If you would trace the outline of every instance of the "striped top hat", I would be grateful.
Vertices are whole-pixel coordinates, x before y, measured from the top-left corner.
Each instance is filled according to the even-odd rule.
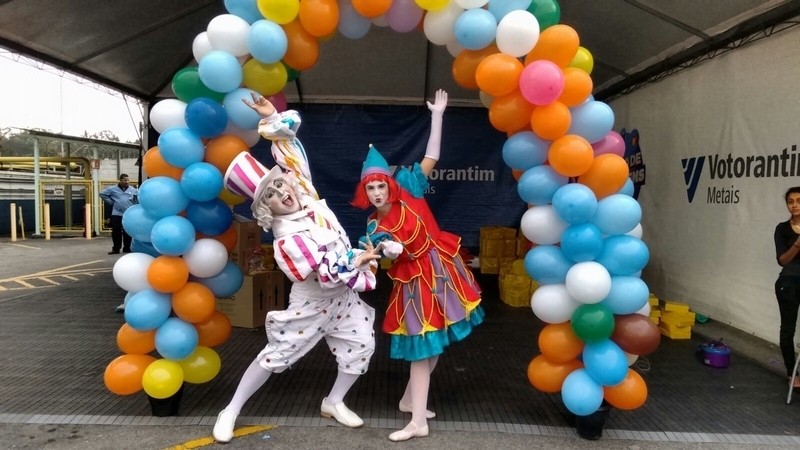
[[[385,159],[372,144],[369,144],[369,150],[362,167],[361,176],[362,181],[367,176],[373,174],[383,174],[391,177],[391,174],[389,166]]]
[[[234,193],[249,199],[253,200],[257,200],[270,179],[283,173],[280,167],[276,165],[270,171],[260,163],[248,152],[240,152],[227,168],[224,178],[224,184],[227,189]]]

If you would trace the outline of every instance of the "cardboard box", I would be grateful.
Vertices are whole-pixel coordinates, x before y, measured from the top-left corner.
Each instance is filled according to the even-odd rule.
[[[235,262],[241,268],[243,275],[253,275],[267,272],[268,268],[265,265],[265,258],[266,252],[262,246],[261,241],[262,230],[258,223],[254,221],[235,220],[233,223],[237,233],[237,242],[231,252],[230,260]]]
[[[263,328],[267,312],[274,310],[281,310],[287,308],[290,282],[281,271],[273,270],[264,273],[251,276],[245,276],[241,289],[231,296],[217,299],[217,310],[227,315],[233,326],[245,328]]]

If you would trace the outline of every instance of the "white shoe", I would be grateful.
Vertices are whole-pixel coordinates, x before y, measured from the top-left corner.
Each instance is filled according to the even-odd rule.
[[[389,440],[395,442],[405,441],[410,439],[414,437],[425,437],[429,435],[429,429],[428,424],[418,428],[414,422],[410,422],[408,426],[402,430],[394,432],[389,435]]]
[[[328,402],[327,397],[322,400],[321,407],[321,417],[333,418],[338,422],[347,427],[356,428],[363,425],[363,420],[357,415],[346,407],[342,401],[332,405]]]
[[[230,442],[233,437],[234,428],[237,415],[224,409],[219,414],[212,433],[214,438],[217,442],[224,443]]]
[[[401,400],[399,404],[399,411],[406,413],[413,413],[412,408],[410,404],[406,404]],[[436,417],[436,413],[432,411],[428,410],[426,410],[425,415],[426,415],[426,419],[432,419]]]

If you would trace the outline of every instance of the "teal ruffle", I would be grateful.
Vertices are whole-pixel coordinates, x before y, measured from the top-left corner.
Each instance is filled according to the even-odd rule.
[[[427,178],[423,173],[419,163],[415,163],[411,169],[407,167],[403,167],[398,170],[396,176],[396,180],[398,184],[409,192],[413,196],[417,198],[422,198],[429,185]]]
[[[445,348],[451,343],[461,341],[471,333],[473,328],[481,324],[485,316],[485,311],[479,306],[469,314],[469,320],[463,320],[450,325],[446,329],[428,332],[423,335],[406,336],[402,335],[391,335],[390,358],[395,359],[401,359],[409,361],[417,361],[427,359],[442,354]]]

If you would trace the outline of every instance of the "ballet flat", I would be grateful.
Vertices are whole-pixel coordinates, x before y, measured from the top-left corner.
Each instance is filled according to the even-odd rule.
[[[237,415],[227,411],[228,410],[222,410],[219,414],[213,429],[213,436],[216,441],[222,443],[230,442],[233,437],[234,428]]]
[[[429,429],[428,424],[422,427],[418,427],[412,421],[405,429],[393,432],[389,436],[389,440],[395,442],[405,441],[415,437],[425,437],[429,435]],[[408,429],[412,427],[414,429]]]
[[[412,413],[412,409],[411,405],[406,404],[401,401],[399,404],[399,411],[406,413]],[[436,417],[436,413],[432,411],[428,410],[426,410],[425,415],[426,415],[426,419],[432,419]]]
[[[333,418],[338,422],[348,427],[355,428],[359,427],[363,425],[363,420],[357,415],[346,407],[342,401],[335,404],[331,404],[328,402],[327,397],[322,400],[320,411],[322,417]]]

